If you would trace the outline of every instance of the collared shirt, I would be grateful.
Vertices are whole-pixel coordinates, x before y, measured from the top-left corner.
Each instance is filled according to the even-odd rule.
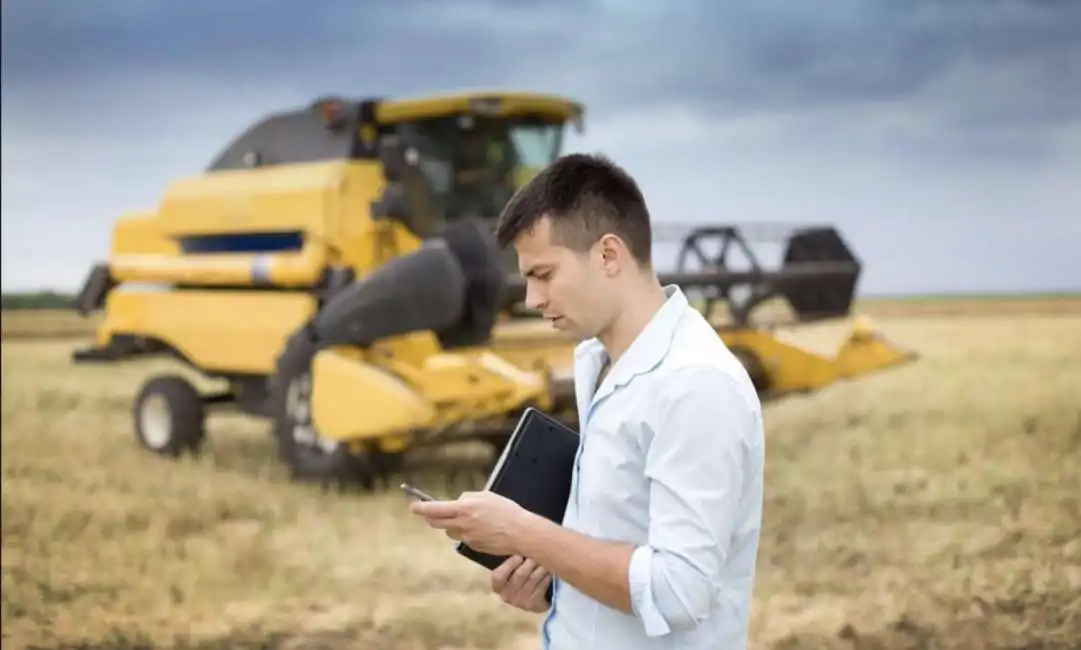
[[[746,372],[709,323],[689,303],[677,286],[666,286],[667,301],[594,391],[599,371],[608,358],[602,345],[594,338],[575,348],[575,384],[581,439],[563,526],[593,537],[634,544],[629,583],[634,615],[625,614],[589,598],[564,581],[554,581],[553,603],[541,629],[544,650],[742,649],[746,647],[763,503],[764,440],[760,401]]]

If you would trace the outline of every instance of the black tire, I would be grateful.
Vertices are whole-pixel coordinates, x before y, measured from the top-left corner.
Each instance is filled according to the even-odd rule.
[[[194,386],[181,375],[164,375],[155,377],[146,382],[135,399],[133,407],[134,429],[137,441],[145,449],[164,456],[176,458],[186,452],[194,454],[200,450],[205,438],[205,409],[202,397]]]
[[[277,360],[274,375],[269,383],[269,404],[273,433],[276,441],[280,460],[288,467],[292,481],[317,482],[342,488],[360,487],[369,491],[374,485],[375,469],[367,458],[354,452],[345,444],[334,444],[320,437],[310,423],[311,364],[319,347],[309,326],[305,326],[291,336]]]
[[[770,382],[768,373],[758,356],[750,349],[742,347],[732,347],[731,351],[741,363],[748,374],[756,390],[760,395],[768,391],[770,387]]]

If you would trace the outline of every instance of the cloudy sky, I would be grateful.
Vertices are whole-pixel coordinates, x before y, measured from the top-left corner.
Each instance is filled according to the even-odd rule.
[[[530,89],[571,95],[588,104],[587,132],[567,142],[570,149],[610,153],[640,179],[657,222],[828,222],[837,224],[867,266],[860,286],[864,293],[1081,289],[1081,4],[1072,0],[680,0],[504,0],[322,0],[313,3],[290,0],[4,0],[2,7],[2,289],[77,288],[88,266],[107,252],[110,222],[124,210],[154,206],[168,180],[197,173],[233,135],[269,111],[305,104],[318,95],[386,96],[474,88]]]

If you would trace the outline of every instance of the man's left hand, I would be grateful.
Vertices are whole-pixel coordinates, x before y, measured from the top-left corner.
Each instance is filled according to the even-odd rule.
[[[475,550],[495,555],[514,555],[524,522],[531,514],[513,501],[489,491],[463,493],[457,500],[445,501],[413,502],[410,506],[410,511],[424,518],[431,527],[444,530],[451,539],[463,542]]]

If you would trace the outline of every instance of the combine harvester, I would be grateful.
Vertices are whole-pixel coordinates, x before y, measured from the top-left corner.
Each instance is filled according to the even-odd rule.
[[[170,183],[157,210],[126,215],[114,227],[109,259],[91,271],[75,305],[84,316],[104,310],[95,346],[75,352],[75,362],[112,362],[162,355],[175,357],[206,376],[226,381],[228,391],[205,396],[179,374],[151,377],[134,400],[134,433],[144,448],[171,457],[200,449],[209,407],[226,406],[270,420],[280,456],[293,477],[369,487],[399,466],[407,450],[452,441],[481,438],[500,450],[521,410],[532,405],[575,421],[569,369],[573,344],[519,307],[522,286],[512,254],[496,250],[491,223],[517,187],[560,154],[567,125],[582,129],[582,106],[562,98],[534,93],[452,95],[408,100],[349,101],[330,97],[259,121],[225,148],[202,175]],[[768,300],[784,299],[799,322],[848,317],[861,267],[833,228],[800,229],[789,236],[780,270],[731,270],[727,256],[736,248],[755,261],[739,229],[711,225],[683,236],[681,260],[697,259],[701,269],[680,268],[661,279],[707,293],[703,308],[726,300],[729,314],[717,331],[744,362],[764,398],[818,390],[837,381],[905,363],[915,357],[891,347],[866,327],[854,333],[833,359],[786,344],[750,321],[751,310]],[[721,256],[708,258],[700,253],[707,239],[723,243]],[[740,287],[750,291],[742,303],[732,297]]]

